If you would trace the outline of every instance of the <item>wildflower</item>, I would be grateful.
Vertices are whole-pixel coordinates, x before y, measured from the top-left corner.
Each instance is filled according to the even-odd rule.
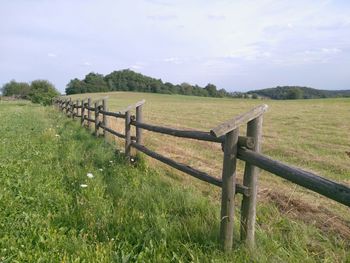
[[[98,170],[102,172],[104,170],[101,168]]]
[[[132,163],[133,162],[136,160],[133,158],[130,159]]]
[[[87,173],[87,177],[89,178],[93,178],[94,177],[92,173]]]
[[[56,134],[55,137],[60,137],[60,135],[58,134]]]
[[[81,184],[80,187],[85,188],[88,186],[85,184]]]
[[[111,160],[108,162],[113,163],[113,161]]]

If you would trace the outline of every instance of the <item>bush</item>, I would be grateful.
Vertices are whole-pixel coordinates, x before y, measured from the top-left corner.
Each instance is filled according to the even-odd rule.
[[[56,90],[53,84],[46,80],[35,80],[30,84],[23,82],[17,82],[13,80],[8,83],[4,84],[0,90],[1,90],[3,96],[11,96],[18,99],[28,99],[35,103],[39,103],[43,105],[50,105],[53,98],[61,94]]]
[[[28,83],[22,82],[17,82],[14,80],[13,80],[8,83],[4,84],[2,88],[1,87],[2,95],[5,96],[13,96],[17,97],[21,99],[28,99],[28,95],[30,91],[30,86]]]
[[[52,102],[52,98],[53,98],[59,95],[59,93],[56,89],[53,84],[46,80],[35,80],[31,82],[31,87],[29,95],[29,99],[34,103],[39,103],[43,105],[50,105]]]

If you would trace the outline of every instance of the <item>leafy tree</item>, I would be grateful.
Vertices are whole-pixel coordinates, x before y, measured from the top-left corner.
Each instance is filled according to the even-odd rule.
[[[2,88],[1,88],[3,96],[16,96],[23,99],[27,99],[30,91],[30,86],[28,83],[22,82],[17,82],[14,80],[13,80],[8,83],[4,84]]]
[[[85,78],[83,81],[86,88],[87,92],[104,92],[108,91],[108,87],[107,83],[104,79],[104,75],[92,72],[85,76]]]
[[[46,80],[35,80],[31,82],[30,89],[29,97],[32,102],[35,103],[39,103],[45,105],[50,105],[51,103],[52,98],[53,98],[59,95],[59,93],[56,89],[53,84]]]
[[[251,91],[248,92],[249,94],[256,93],[260,96],[273,99],[310,99],[323,98],[346,97],[350,97],[350,90],[322,90],[299,86],[276,86],[278,87]]]
[[[162,79],[157,79],[137,73],[129,69],[124,69],[126,70],[114,71],[103,77],[103,75],[96,73],[88,73],[83,80],[73,79],[67,84],[66,91],[67,95],[71,94],[93,92],[116,91],[126,91],[147,92],[169,94],[177,94],[201,96],[226,97],[224,96],[233,97],[231,94],[222,89],[218,91],[215,85],[209,84],[204,88],[197,85],[191,85],[187,83],[183,83],[180,85],[175,85],[169,82],[163,83]]]
[[[302,99],[303,97],[303,93],[301,89],[297,88],[292,88],[294,89],[289,89],[286,96],[287,99]]]
[[[252,94],[252,99],[258,99],[258,95],[255,93]]]
[[[217,95],[217,89],[215,85],[213,84],[208,83],[205,87],[205,88],[207,91],[209,95],[209,96],[214,97],[218,96]]]

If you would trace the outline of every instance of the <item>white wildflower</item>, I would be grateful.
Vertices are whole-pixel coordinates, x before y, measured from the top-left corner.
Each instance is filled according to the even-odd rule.
[[[108,162],[113,163],[113,161],[111,160]]]
[[[60,135],[58,134],[56,134],[55,137],[60,137]]]
[[[87,173],[87,177],[89,178],[93,178],[94,177],[92,173]]]
[[[133,162],[136,160],[133,158],[130,159],[132,163]]]
[[[81,184],[80,187],[85,188],[89,185],[83,184]]]
[[[98,170],[102,172],[104,170],[101,168]]]

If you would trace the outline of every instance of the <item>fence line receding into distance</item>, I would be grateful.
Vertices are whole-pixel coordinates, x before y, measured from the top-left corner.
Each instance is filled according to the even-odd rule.
[[[107,98],[92,102],[91,98],[73,101],[69,98],[56,98],[54,102],[58,108],[72,118],[80,118],[82,127],[86,123],[89,128],[94,124],[94,135],[99,137],[99,129],[101,128],[105,137],[109,133],[125,140],[124,151],[127,159],[131,160],[131,147],[143,153],[168,165],[201,180],[221,188],[220,242],[225,251],[230,251],[233,245],[234,211],[234,196],[238,193],[243,195],[241,207],[241,238],[250,248],[254,248],[255,240],[256,207],[257,193],[257,180],[260,168],[294,183],[325,196],[340,203],[350,207],[350,188],[346,186],[303,170],[280,162],[260,153],[261,146],[263,115],[267,109],[267,105],[260,105],[250,111],[235,117],[213,128],[210,132],[182,130],[148,124],[143,122],[143,107],[145,99],[118,112],[110,112],[107,108]],[[222,144],[224,154],[222,172],[222,178],[217,178],[189,166],[168,158],[149,149],[143,145],[143,135],[142,130],[146,130],[167,135],[205,141]],[[108,127],[108,116],[125,120],[124,135]],[[236,163],[237,159],[245,161],[245,167],[243,179],[243,185],[236,183]],[[239,136],[239,127],[246,124],[247,128],[246,136]],[[131,135],[131,125],[136,128],[135,136]],[[136,109],[136,116],[130,114],[132,109]],[[94,111],[94,118],[91,117]],[[102,114],[102,121],[99,120]]]

